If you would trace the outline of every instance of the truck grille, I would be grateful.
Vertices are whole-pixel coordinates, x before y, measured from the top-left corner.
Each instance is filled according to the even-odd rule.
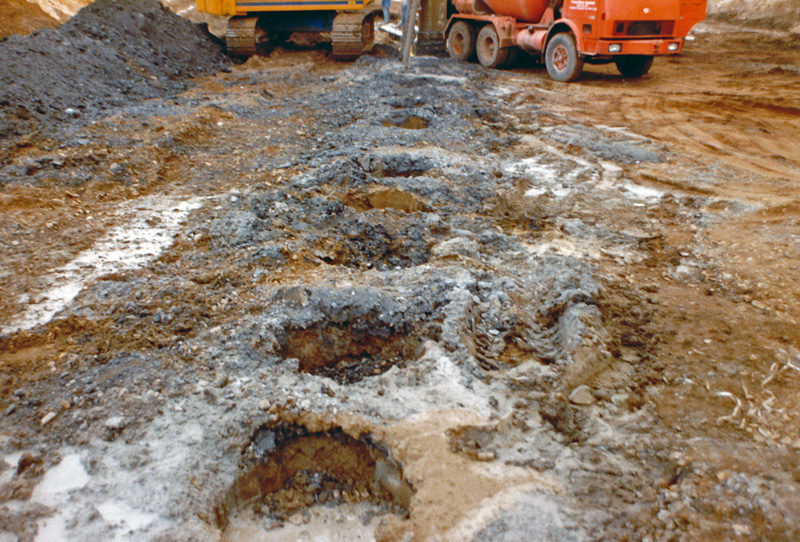
[[[614,26],[614,36],[668,36],[672,34],[674,25],[674,21],[617,21]]]

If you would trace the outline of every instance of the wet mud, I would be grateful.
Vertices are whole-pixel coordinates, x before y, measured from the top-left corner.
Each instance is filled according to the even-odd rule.
[[[0,536],[13,540],[365,540],[396,541],[793,539],[797,537],[799,420],[795,390],[800,376],[796,272],[797,207],[791,186],[797,162],[789,150],[799,132],[793,108],[795,72],[781,68],[800,56],[791,35],[763,35],[783,51],[781,58],[754,57],[754,37],[715,23],[702,27],[683,58],[658,64],[647,78],[633,84],[597,67],[566,93],[533,66],[501,72],[436,58],[416,58],[407,66],[378,54],[340,65],[317,45],[276,46],[243,64],[229,66],[213,42],[151,2],[99,2],[72,23],[87,41],[105,31],[116,56],[155,70],[146,90],[126,92],[99,112],[59,117],[46,108],[12,127],[0,149]],[[749,161],[730,128],[712,119],[742,105],[751,84],[785,93],[753,98],[769,118],[735,117],[761,150]],[[157,37],[186,30],[185,53],[143,47],[141,34],[150,28]],[[54,33],[0,42],[33,51]],[[695,72],[703,69],[717,90],[695,93]],[[1,109],[11,119],[19,104],[9,101]],[[118,20],[120,29],[108,30],[97,19]],[[721,64],[712,41],[732,56]]]
[[[352,504],[367,500],[384,506],[391,513],[406,517],[414,491],[410,484],[403,478],[402,467],[366,435],[355,439],[337,428],[321,432],[310,432],[305,428],[290,424],[269,424],[258,429],[242,460],[243,472],[216,510],[217,525],[223,529],[227,527],[230,515],[243,506],[255,506],[257,513],[269,515],[277,519],[285,519],[298,511],[314,505],[327,503]]]

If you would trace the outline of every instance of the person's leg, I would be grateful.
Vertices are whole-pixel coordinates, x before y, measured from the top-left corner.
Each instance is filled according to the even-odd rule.
[[[407,11],[407,8],[408,0],[404,0],[402,4],[401,13],[401,28],[405,28],[405,23]]]
[[[390,3],[391,0],[382,0],[382,7],[384,19],[384,24],[388,24],[390,21],[390,15],[389,11]]]

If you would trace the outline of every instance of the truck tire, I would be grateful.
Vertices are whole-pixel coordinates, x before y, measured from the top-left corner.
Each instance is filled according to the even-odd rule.
[[[618,71],[626,78],[636,78],[641,77],[649,71],[653,63],[653,56],[641,55],[627,55],[616,58],[615,61]]]
[[[560,82],[570,82],[576,80],[580,75],[582,71],[584,63],[583,59],[579,57],[576,44],[574,39],[570,33],[563,32],[555,35],[547,44],[545,55],[545,61],[548,73],[551,79]]]
[[[507,60],[509,53],[509,47],[500,47],[500,39],[493,24],[487,24],[479,32],[476,45],[476,49],[478,60],[483,67],[490,68],[496,68],[502,66]]]
[[[447,50],[451,58],[463,61],[470,61],[475,57],[476,47],[476,31],[473,25],[464,21],[458,21],[452,27],[447,38]]]

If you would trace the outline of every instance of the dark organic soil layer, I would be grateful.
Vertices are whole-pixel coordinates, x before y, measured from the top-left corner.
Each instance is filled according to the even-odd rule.
[[[73,116],[91,115],[111,106],[119,106],[134,101],[177,93],[186,89],[191,78],[217,72],[226,62],[219,45],[205,27],[187,21],[165,8],[156,0],[98,0],[80,11],[75,17],[57,29],[47,30],[33,36],[14,35],[0,43],[0,138],[37,130],[43,124]]]

